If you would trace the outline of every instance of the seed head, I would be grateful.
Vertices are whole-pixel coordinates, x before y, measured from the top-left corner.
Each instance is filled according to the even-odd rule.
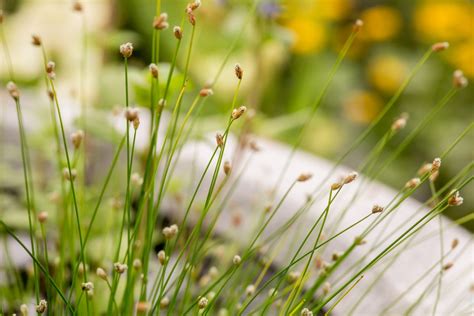
[[[198,308],[200,309],[204,309],[208,304],[208,299],[205,297],[201,297],[198,302]]]
[[[435,172],[438,171],[441,166],[441,159],[439,158],[435,158],[432,163],[431,172]]]
[[[139,301],[137,304],[136,309],[138,314],[143,313],[147,313],[149,311],[150,307],[150,306],[149,302],[145,301]]]
[[[153,78],[158,78],[159,71],[157,65],[153,63],[152,62],[149,66],[149,70]]]
[[[84,132],[81,130],[79,130],[71,134],[70,139],[71,137],[71,141],[75,149],[78,149],[80,146],[84,137]]]
[[[241,106],[238,108],[233,110],[231,116],[233,120],[237,120],[239,118],[246,112],[247,108],[245,106]]]
[[[297,179],[298,182],[304,182],[308,180],[312,177],[312,174],[310,173],[303,173],[299,175]]]
[[[114,268],[117,273],[122,274],[127,271],[128,267],[126,264],[123,264],[119,262],[115,262],[117,263],[114,263]]]
[[[356,172],[352,172],[350,173],[343,179],[343,183],[346,184],[348,184],[352,182],[358,177],[358,173]]]
[[[336,182],[331,185],[331,190],[335,191],[336,190],[340,189],[342,186],[343,185],[339,182]]]
[[[133,173],[131,176],[131,181],[134,185],[139,187],[140,186],[143,184],[143,178],[137,173]]]
[[[331,286],[329,282],[325,282],[322,289],[325,296],[326,295],[329,293],[329,292],[331,288]]]
[[[405,127],[407,122],[408,116],[408,114],[404,113],[398,118],[394,121],[391,127],[392,131],[397,132]]]
[[[137,117],[133,120],[132,125],[133,123],[133,127],[136,131],[137,130],[140,124],[140,120],[139,117]]]
[[[173,29],[173,33],[176,38],[176,39],[181,40],[183,35],[183,30],[178,26],[174,26]]]
[[[463,204],[463,198],[460,196],[459,191],[455,191],[449,198],[448,201],[448,205],[453,206],[458,206]]]
[[[383,211],[384,209],[385,208],[379,205],[375,204],[372,208],[372,212],[373,214],[378,213],[384,212]]]
[[[73,4],[73,10],[77,12],[82,12],[83,10],[82,2],[81,4],[79,1],[75,1]]]
[[[448,47],[449,49],[449,43],[447,42],[439,42],[432,45],[432,51],[434,52],[438,52],[446,50]]]
[[[47,221],[48,217],[48,213],[45,211],[41,211],[38,215],[38,221],[41,223],[45,223]]]
[[[354,241],[355,244],[358,245],[362,245],[366,244],[366,242],[361,236],[357,236]]]
[[[255,287],[252,283],[252,285],[249,285],[247,286],[245,291],[247,296],[250,296],[254,294],[255,292]]]
[[[133,52],[133,44],[129,42],[126,43],[121,45],[120,46],[120,52],[124,58],[129,58],[132,56]]]
[[[338,252],[333,252],[331,256],[331,258],[333,261],[337,261],[340,257],[341,254]]]
[[[71,169],[71,171],[70,173],[68,168],[63,168],[63,175],[66,180],[70,181],[70,180],[74,181],[77,175],[77,173],[76,169]]]
[[[88,292],[93,290],[94,288],[94,286],[92,282],[85,282],[87,283],[82,283],[81,288],[84,291]]]
[[[311,311],[307,308],[303,308],[301,312],[301,316],[313,316],[313,312]]]
[[[354,22],[353,27],[353,31],[355,32],[359,32],[363,26],[364,23],[363,22],[361,19],[358,19]]]
[[[102,279],[106,281],[107,281],[108,277],[107,272],[102,268],[98,267],[96,271],[97,276]]]
[[[178,232],[178,226],[175,224],[172,225],[168,227],[165,227],[162,231],[165,238],[166,239],[170,239],[174,237],[175,237]]]
[[[140,259],[136,258],[135,260],[134,258],[133,264],[133,268],[137,271],[141,269],[142,265],[142,263]]]
[[[50,79],[55,79],[56,74],[55,73],[55,63],[53,61],[49,61],[46,66],[46,70],[47,74]]]
[[[196,0],[193,2],[188,4],[186,8],[185,12],[189,14],[190,13],[195,10],[199,8],[201,4],[201,2],[200,0]]]
[[[202,90],[201,88],[199,95],[202,97],[206,97],[212,95],[213,95],[213,90],[209,88],[203,88]]]
[[[166,13],[161,13],[160,16],[155,16],[153,23],[153,27],[158,30],[163,30],[168,28],[169,27],[169,23],[167,22],[168,16],[168,14]]]
[[[6,86],[7,90],[12,98],[15,100],[18,100],[20,96],[20,93],[15,83],[11,81],[9,81]]]
[[[421,176],[429,172],[431,172],[432,166],[432,164],[431,163],[428,163],[424,164],[418,171],[417,173],[420,177]]]
[[[163,309],[168,307],[170,301],[168,297],[166,296],[162,298],[160,302],[160,307]]]
[[[42,42],[41,37],[35,34],[33,34],[32,37],[32,44],[35,46],[41,46],[42,44]]]
[[[125,111],[125,117],[128,121],[133,122],[138,116],[138,110],[135,108],[127,108]]]
[[[224,143],[224,139],[222,134],[218,133],[216,135],[216,142],[218,147],[222,147]]]
[[[288,275],[287,279],[290,284],[292,284],[294,283],[300,278],[301,274],[299,271],[291,271]]]
[[[234,68],[236,77],[240,80],[242,80],[243,74],[243,70],[240,65],[241,64],[236,64]]]
[[[164,265],[167,260],[165,251],[164,250],[160,250],[157,255],[159,261],[161,265]]]
[[[242,259],[241,258],[239,255],[236,255],[234,256],[232,261],[234,265],[238,265],[240,264]]]
[[[459,240],[456,238],[452,240],[451,245],[451,249],[455,249],[459,244]]]
[[[414,178],[410,179],[410,180],[406,182],[405,187],[406,188],[408,188],[413,189],[417,187],[421,182],[419,178]]]
[[[229,161],[225,161],[223,165],[223,168],[225,175],[229,175],[231,173],[232,169],[231,163]]]
[[[47,309],[47,301],[43,299],[42,299],[36,307],[36,312],[40,314],[46,313],[45,312]]]
[[[55,96],[53,91],[49,89],[47,90],[47,94],[50,100],[53,101],[54,101],[54,96]]]
[[[20,307],[20,309],[22,316],[27,316],[28,314],[28,310],[29,312],[28,306],[26,304],[22,304]]]
[[[461,70],[456,70],[453,74],[453,86],[456,88],[460,89],[465,87],[468,85],[468,81]]]
[[[447,271],[448,270],[452,268],[454,264],[453,262],[449,262],[443,265],[443,270]]]

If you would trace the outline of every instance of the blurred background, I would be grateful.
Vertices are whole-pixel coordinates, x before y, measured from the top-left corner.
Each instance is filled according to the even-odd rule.
[[[361,0],[259,0],[253,15],[250,9],[255,1],[239,0],[203,0],[197,16],[198,25],[190,68],[192,88],[198,89],[212,80],[234,40],[243,29],[243,35],[215,88],[215,93],[201,113],[202,130],[214,131],[220,126],[234,88],[233,63],[240,62],[245,72],[240,102],[258,111],[252,127],[254,133],[292,144],[336,58],[356,18],[362,19],[365,25],[337,74],[311,127],[303,137],[302,148],[330,160],[336,160],[378,114],[425,51],[435,42],[448,41],[451,48],[432,57],[415,78],[394,108],[364,144],[344,162],[356,169],[367,153],[387,130],[395,118],[405,111],[410,115],[407,128],[391,142],[383,156],[387,157],[450,88],[452,72],[460,68],[472,83],[474,79],[474,3],[468,0],[395,0],[391,1]],[[73,109],[82,102],[98,113],[111,111],[123,102],[123,67],[117,47],[124,42],[133,42],[135,49],[131,64],[132,101],[140,107],[149,107],[149,79],[147,66],[150,62],[152,23],[155,12],[155,0],[83,0],[83,13],[74,12],[72,0],[0,0],[4,16],[4,34],[11,52],[16,81],[34,95],[25,107],[47,109],[48,100],[45,92],[41,52],[31,45],[31,34],[41,35],[50,56],[56,63],[59,90],[63,98]],[[414,175],[422,164],[441,154],[474,119],[474,90],[469,87],[458,94],[436,118],[380,177],[382,181],[398,189]],[[474,158],[472,131],[444,161],[436,186],[441,187]],[[166,69],[175,47],[171,26],[180,24],[187,1],[175,0],[161,0],[163,11],[169,14],[170,29],[162,32],[160,68]],[[458,218],[472,211],[474,192],[462,192],[466,198],[463,207],[451,208],[450,218]],[[89,116],[87,124],[98,139],[107,140],[109,132],[96,116]],[[31,142],[36,151],[48,158],[49,145],[39,132]],[[0,77],[3,88],[9,79],[5,57],[1,50]],[[425,185],[416,195],[423,201],[431,194]],[[178,72],[184,63],[184,48],[178,59]],[[38,117],[48,117],[48,111],[38,111]],[[7,94],[2,90],[1,101],[6,105]],[[85,74],[82,89],[80,73],[83,69]],[[184,37],[189,33],[189,26],[185,22]],[[2,122],[11,119],[2,114]],[[2,167],[4,178],[9,173]],[[2,148],[2,157],[8,156]],[[85,97],[81,100],[81,88]]]

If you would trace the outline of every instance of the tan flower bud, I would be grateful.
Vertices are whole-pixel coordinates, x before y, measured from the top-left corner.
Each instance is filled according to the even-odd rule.
[[[236,77],[240,80],[242,79],[243,75],[243,70],[240,65],[241,64],[236,64],[234,68]]]
[[[432,45],[432,51],[434,52],[438,52],[446,50],[449,46],[449,43],[447,42],[439,42]]]
[[[183,31],[182,31],[181,27],[178,26],[174,26],[173,29],[173,33],[176,38],[176,39],[181,40],[183,35]]]
[[[152,62],[149,66],[149,70],[153,78],[158,78],[159,72],[157,65],[153,63]]]
[[[121,45],[120,46],[120,52],[124,58],[129,58],[132,56],[133,52],[133,44],[129,42],[126,43]]]

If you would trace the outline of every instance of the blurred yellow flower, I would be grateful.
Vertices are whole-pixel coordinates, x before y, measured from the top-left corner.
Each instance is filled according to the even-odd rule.
[[[319,15],[324,19],[332,21],[338,21],[346,17],[350,14],[352,7],[352,1],[346,0],[318,0],[315,9],[318,11],[314,12]]]
[[[470,78],[474,78],[474,37],[473,40],[458,44],[450,49],[447,57],[450,63],[455,67],[462,70],[466,76]]]
[[[413,21],[415,29],[422,38],[428,41],[456,41],[469,38],[473,36],[474,5],[471,2],[463,0],[442,0],[432,1],[424,1],[416,7]]]
[[[360,35],[363,39],[373,41],[382,41],[387,40],[395,36],[400,31],[402,24],[402,18],[400,12],[388,6],[376,6],[363,11],[360,16],[364,22],[364,26]]]
[[[344,113],[347,118],[357,123],[361,123],[366,124],[371,122],[376,116],[380,111],[383,105],[382,99],[376,94],[369,91],[359,90],[355,90],[357,91],[352,91],[344,101],[343,103],[344,109]]]
[[[391,94],[396,91],[403,81],[406,75],[407,71],[407,65],[403,61],[396,57],[392,55],[382,55],[376,57],[370,61],[367,71],[368,79],[372,85],[381,91],[387,94]]]
[[[295,16],[295,17],[285,22],[285,26],[292,32],[293,36],[292,50],[296,53],[301,54],[306,54],[313,53],[319,51],[323,48],[326,41],[326,35],[324,26],[318,22],[314,19],[307,17]]]

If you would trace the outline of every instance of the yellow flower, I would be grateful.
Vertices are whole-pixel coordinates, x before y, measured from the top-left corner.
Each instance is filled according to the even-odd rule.
[[[391,94],[396,91],[401,84],[405,77],[407,72],[407,67],[405,63],[398,58],[392,55],[384,55],[376,57],[370,61],[367,71],[368,78],[372,85],[381,91],[387,94]]]
[[[441,1],[424,1],[415,9],[414,18],[414,27],[418,34],[424,39],[428,41],[456,41],[472,37],[473,33],[472,29],[473,25],[472,22],[474,18],[474,5],[468,1],[458,0],[445,0]]]
[[[357,90],[351,92],[348,97],[344,100],[343,104],[344,108],[344,113],[347,118],[357,123],[367,124],[371,122],[381,110],[383,103],[382,99],[376,94],[368,91]]]
[[[314,19],[307,17],[296,16],[288,21],[286,21],[285,25],[292,33],[294,38],[293,39],[292,48],[295,53],[302,54],[307,54],[316,52],[321,50],[324,46],[326,40],[326,36],[324,26],[318,22]]]
[[[474,38],[469,41],[462,43],[456,45],[450,48],[449,52],[447,56],[448,61],[457,68],[462,70],[466,76],[470,78],[474,78]]]
[[[332,21],[338,21],[345,18],[350,14],[352,7],[352,2],[348,0],[319,0],[316,4],[316,13],[324,19]]]
[[[395,36],[400,31],[402,23],[402,18],[399,11],[387,6],[376,6],[363,11],[361,14],[361,18],[364,22],[364,26],[360,35],[364,39],[372,41],[382,41],[387,40]]]

